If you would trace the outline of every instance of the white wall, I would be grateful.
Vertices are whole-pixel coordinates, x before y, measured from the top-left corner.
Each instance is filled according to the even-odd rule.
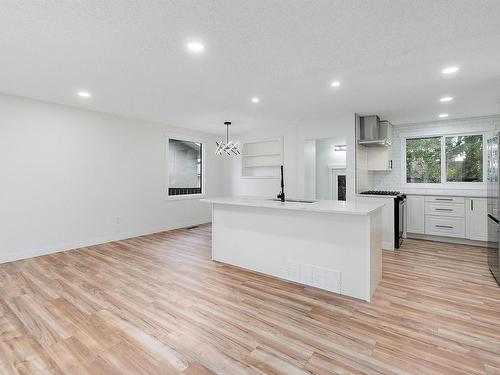
[[[167,172],[165,132],[207,140],[206,189],[209,196],[221,195],[221,163],[213,154],[215,137],[178,128],[15,97],[0,95],[0,262],[148,233],[210,221],[211,217],[210,206],[195,200],[165,200]]]
[[[280,129],[270,129],[254,131],[230,137],[240,141],[275,137],[282,136],[284,141],[285,188],[287,197],[305,198],[306,192],[306,186],[304,176],[304,142],[311,139],[332,138],[342,138],[346,140],[347,150],[346,154],[347,176],[347,199],[352,199],[354,195],[354,161],[355,129],[353,113],[346,113],[331,117],[302,121],[292,127]],[[272,196],[277,194],[280,188],[278,179],[257,179],[241,178],[241,158],[232,158],[226,160],[224,164],[224,195],[241,195]]]
[[[403,186],[402,175],[401,138],[406,134],[417,135],[433,135],[458,133],[485,132],[491,131],[495,129],[500,130],[500,116],[489,116],[487,117],[465,118],[452,120],[413,124],[395,125],[393,129],[393,137],[391,151],[391,155],[393,162],[393,170],[385,172],[368,172],[371,179],[372,185],[366,188],[380,190],[399,190],[411,193],[433,193],[438,194],[442,192],[442,188],[428,189],[421,189],[414,187],[408,189]],[[476,189],[456,189],[457,195],[486,195],[486,187]]]
[[[304,143],[304,198],[309,199],[316,199],[316,140],[306,140]]]

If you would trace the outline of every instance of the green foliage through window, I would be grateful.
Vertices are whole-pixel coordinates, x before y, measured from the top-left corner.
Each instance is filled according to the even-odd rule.
[[[441,137],[430,137],[428,138],[412,138],[406,140],[406,177],[407,183],[441,183]]]
[[[480,135],[472,135],[470,136],[465,136],[445,137],[446,164],[447,182],[483,182],[483,137]]]
[[[445,182],[483,182],[483,135],[468,135],[466,136],[411,138],[406,139],[406,183],[441,183],[441,172],[444,167]],[[444,138],[444,152],[442,152],[441,146]]]

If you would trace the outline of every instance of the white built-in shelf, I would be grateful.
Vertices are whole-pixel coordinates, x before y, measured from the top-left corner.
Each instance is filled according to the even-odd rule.
[[[283,163],[283,143],[282,138],[271,138],[273,139],[268,139],[242,142],[242,154],[241,158],[242,168],[242,178],[280,178],[280,167]]]

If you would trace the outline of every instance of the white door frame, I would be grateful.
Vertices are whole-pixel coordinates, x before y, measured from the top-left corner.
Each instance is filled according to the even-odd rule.
[[[344,165],[330,165],[328,166],[329,172],[329,191],[330,199],[334,200],[338,200],[338,176],[346,176],[346,184],[347,182],[347,175],[346,166]]]

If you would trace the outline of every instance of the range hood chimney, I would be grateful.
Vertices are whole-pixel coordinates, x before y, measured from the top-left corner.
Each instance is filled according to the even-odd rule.
[[[372,147],[370,146],[386,147],[391,145],[391,124],[387,121],[381,121],[377,115],[372,115],[368,116],[364,116],[360,117],[360,131],[358,143],[365,146]]]

